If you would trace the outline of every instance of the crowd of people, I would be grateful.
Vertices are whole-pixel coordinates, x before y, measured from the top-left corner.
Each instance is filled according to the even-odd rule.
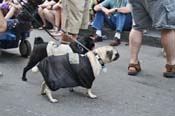
[[[166,53],[166,59],[165,72],[163,72],[163,76],[169,78],[175,78],[175,16],[175,0],[114,0],[45,0],[42,4],[38,5],[38,13],[42,21],[42,25],[39,29],[45,28],[47,25],[46,20],[52,24],[53,29],[50,30],[53,36],[60,36],[62,41],[71,41],[77,39],[80,29],[88,29],[89,23],[96,31],[92,38],[97,42],[102,40],[102,31],[104,23],[110,26],[115,32],[115,33],[111,46],[116,46],[120,45],[121,41],[121,32],[126,30],[127,31],[131,31],[129,37],[130,59],[128,69],[128,75],[137,75],[141,71],[141,67],[138,56],[141,45],[143,32],[145,29],[154,28],[160,30],[161,34],[161,41]],[[4,19],[12,18],[19,12],[20,8],[19,3],[15,0],[4,0],[0,6],[1,7],[0,14],[0,33],[4,32],[6,25]]]

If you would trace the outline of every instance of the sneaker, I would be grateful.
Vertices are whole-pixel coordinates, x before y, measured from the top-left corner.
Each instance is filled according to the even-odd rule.
[[[114,39],[111,43],[110,45],[113,46],[117,46],[121,44],[121,40],[119,39]]]

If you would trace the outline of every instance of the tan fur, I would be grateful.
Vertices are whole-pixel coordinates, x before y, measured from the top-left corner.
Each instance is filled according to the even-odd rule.
[[[97,74],[98,76],[102,68],[100,63],[99,62],[96,58],[93,52],[91,51],[87,53],[87,55],[91,64],[93,71],[93,72],[96,78]],[[115,50],[114,49],[112,46],[103,46],[105,47],[100,47],[94,50],[94,52],[96,52],[101,58],[105,64],[111,62],[111,59],[107,58],[106,55],[106,51],[113,51],[114,53],[114,54],[118,52]],[[114,57],[113,55],[113,57],[112,60]]]

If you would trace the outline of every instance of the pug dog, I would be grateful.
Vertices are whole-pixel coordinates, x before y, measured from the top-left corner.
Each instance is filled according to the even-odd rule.
[[[41,61],[38,66],[39,70],[44,78],[44,82],[42,84],[41,94],[43,95],[47,95],[48,99],[49,97],[50,102],[54,103],[58,101],[58,100],[52,97],[52,91],[55,91],[61,88],[70,88],[79,86],[83,87],[87,89],[87,93],[90,98],[96,98],[97,96],[91,92],[92,85],[95,79],[102,69],[104,69],[105,65],[106,64],[114,61],[118,59],[119,55],[118,50],[111,46],[103,46],[105,47],[100,47],[95,49],[94,51],[90,51],[83,55],[78,54],[74,53],[70,53],[65,55],[57,56],[50,56]]]
[[[84,48],[76,42],[75,41],[70,43],[71,44],[62,44],[58,45],[55,41],[44,42],[44,40],[40,37],[36,37],[34,41],[34,47],[29,59],[27,66],[25,66],[23,70],[22,79],[23,81],[27,81],[26,74],[28,71],[28,70],[32,69],[33,72],[37,72],[38,68],[35,65],[37,64],[46,57],[49,56],[53,55],[57,56],[58,55],[62,55],[68,53],[76,53],[83,54],[87,53],[88,50],[86,49],[92,50],[94,49],[95,45],[94,41],[92,40],[90,36],[88,37],[80,37],[76,40],[78,41],[87,48],[87,49]]]

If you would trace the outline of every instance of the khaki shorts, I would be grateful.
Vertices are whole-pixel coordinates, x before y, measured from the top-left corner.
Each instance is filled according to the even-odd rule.
[[[86,29],[88,28],[89,18],[89,0],[64,0],[62,1],[63,7],[63,16],[64,20],[63,25],[63,30],[66,32],[73,34],[78,34],[80,29]]]
[[[141,30],[146,29],[150,27],[153,27],[157,29],[175,29],[175,0],[129,0],[132,5],[133,11],[133,16],[134,20],[133,25],[134,23],[133,27],[138,30]]]

